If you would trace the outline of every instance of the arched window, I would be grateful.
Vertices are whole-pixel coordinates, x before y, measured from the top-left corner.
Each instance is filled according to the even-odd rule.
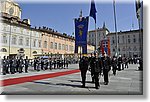
[[[33,54],[37,54],[37,51],[33,51]]]
[[[6,52],[8,51],[4,48],[3,47],[0,51],[2,52]]]

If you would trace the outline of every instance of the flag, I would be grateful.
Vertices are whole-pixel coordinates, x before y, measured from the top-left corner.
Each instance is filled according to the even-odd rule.
[[[97,10],[96,12],[95,4],[94,0],[92,0],[91,3],[90,16],[94,18],[96,24],[96,16]]]
[[[140,1],[141,0],[137,0],[135,1],[136,11],[136,15],[138,19],[139,17],[138,11],[141,6]]]
[[[141,6],[140,1],[140,0],[136,0],[136,13]]]
[[[78,51],[78,46],[82,46],[82,53],[86,54],[87,52],[87,39],[88,25],[89,17],[81,17],[83,18],[79,17],[81,18],[75,19],[75,53],[79,52]]]

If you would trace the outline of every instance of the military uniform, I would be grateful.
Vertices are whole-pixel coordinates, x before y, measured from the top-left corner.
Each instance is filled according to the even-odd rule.
[[[104,56],[106,57],[103,57],[103,70],[104,80],[104,84],[107,85],[108,85],[109,81],[108,76],[108,74],[111,69],[111,65],[110,58],[108,56]]]
[[[26,58],[25,61],[25,72],[28,73],[29,60],[29,59]]]
[[[102,69],[102,65],[101,60],[102,59],[94,57],[94,71],[93,69],[94,73],[93,71],[94,75],[95,83],[95,88],[98,89],[99,89],[100,86],[99,81],[99,77],[101,73]]]
[[[92,57],[92,55],[89,59],[90,65],[90,69],[91,73],[92,83],[96,82],[95,81],[94,76],[94,65],[95,57]]]
[[[19,73],[22,73],[23,72],[24,62],[24,61],[21,57],[19,60]]]
[[[121,71],[121,69],[122,57],[119,57],[118,60],[118,71]]]
[[[7,58],[6,60],[5,55],[3,60],[2,58],[2,69],[3,67],[2,71],[3,75],[6,75],[7,61]]]
[[[80,61],[79,64],[79,68],[81,72],[82,82],[82,87],[85,87],[86,73],[88,69],[88,58],[83,56]]]
[[[117,59],[114,57],[113,56],[111,63],[114,76],[115,74],[116,76],[117,64]]]
[[[44,61],[42,57],[40,63],[41,61],[41,70],[44,70]]]

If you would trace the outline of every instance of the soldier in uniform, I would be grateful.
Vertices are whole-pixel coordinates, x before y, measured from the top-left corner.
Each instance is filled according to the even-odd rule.
[[[57,69],[60,68],[60,59],[58,57],[57,62]]]
[[[3,75],[7,75],[6,74],[7,63],[6,56],[4,56],[4,58],[2,60],[2,69],[3,67],[2,71]]]
[[[90,69],[91,73],[92,83],[94,83],[95,82],[94,77],[94,62],[95,58],[93,56],[91,52],[91,55],[89,59]]]
[[[68,68],[69,62],[67,58],[65,62],[67,63],[65,63],[66,65],[67,70]]]
[[[12,57],[12,66],[11,73],[13,74],[17,71],[15,70],[17,65],[17,61],[15,57]]]
[[[9,60],[10,71],[12,75],[13,73],[14,75],[13,68],[13,58],[12,56]]]
[[[116,75],[117,65],[117,60],[115,56],[114,55],[111,62],[112,66],[113,74]]]
[[[128,68],[128,60],[125,56],[125,68]]]
[[[53,61],[54,66],[54,70],[56,67],[56,59],[55,57]]]
[[[103,69],[104,81],[104,85],[108,85],[109,81],[108,74],[111,69],[111,64],[110,59],[105,52],[103,59]]]
[[[26,56],[25,63],[25,73],[28,73],[29,61],[28,56]]]
[[[41,65],[41,70],[44,70],[44,59],[42,58],[40,59]]]
[[[19,73],[22,73],[23,72],[24,62],[23,58],[21,57],[20,56],[19,63]]]
[[[35,56],[34,61],[34,70],[36,70],[37,60]]]
[[[6,63],[6,73],[9,74],[9,67],[10,65],[9,60],[9,56],[7,56]]]
[[[66,66],[66,61],[65,57],[63,63],[65,69]]]
[[[118,71],[121,71],[121,67],[122,59],[121,55],[119,55],[118,62]]]
[[[93,62],[94,60],[94,67],[92,68],[95,68],[90,70],[93,70],[95,83],[95,88],[98,89],[99,89],[100,86],[99,81],[99,76],[101,75],[102,67],[102,62],[100,58],[98,58],[98,53],[94,53]]]
[[[84,89],[85,85],[86,77],[86,73],[88,69],[88,58],[84,56],[83,56],[80,61],[79,64],[79,68],[81,72],[82,82],[82,86]]]

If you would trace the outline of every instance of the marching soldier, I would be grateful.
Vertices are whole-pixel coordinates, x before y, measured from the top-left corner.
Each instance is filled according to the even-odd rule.
[[[104,85],[108,85],[109,81],[108,74],[111,68],[111,64],[110,59],[107,55],[108,54],[104,54],[103,61],[103,69],[104,81]]]
[[[29,73],[28,72],[29,60],[27,55],[26,57],[25,62],[25,73]]]
[[[79,64],[79,68],[81,72],[82,82],[82,87],[85,88],[86,74],[86,73],[88,69],[88,58],[84,56],[83,56],[80,61]]]
[[[125,68],[128,68],[128,60],[129,59],[125,58]]]
[[[99,76],[101,75],[102,67],[102,62],[100,58],[98,58],[98,53],[94,53],[93,62],[94,60],[94,67],[92,68],[95,68],[90,70],[93,70],[95,83],[95,88],[98,89],[99,89],[100,86],[99,81]]]
[[[122,59],[121,55],[119,55],[118,62],[118,71],[121,71],[121,67]]]
[[[113,56],[112,60],[111,64],[112,62],[112,66],[113,74],[116,75],[117,65],[117,60],[115,56]]]

